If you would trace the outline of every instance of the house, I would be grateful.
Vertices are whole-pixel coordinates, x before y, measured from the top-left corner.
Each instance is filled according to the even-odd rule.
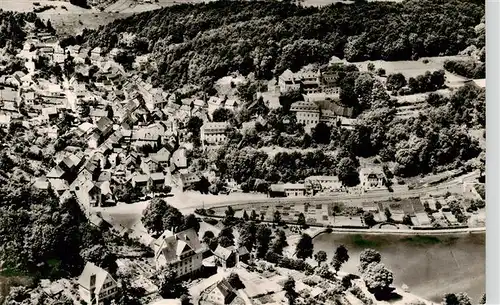
[[[226,141],[226,131],[230,124],[226,122],[207,122],[201,127],[200,134],[201,141],[204,147],[205,144],[211,145],[218,145]]]
[[[299,183],[294,184],[290,183],[287,183],[283,185],[283,187],[287,198],[288,197],[296,197],[305,196],[306,194],[306,189],[304,185],[305,184],[297,184]]]
[[[42,109],[42,115],[45,120],[49,121],[53,121],[58,118],[58,112],[56,107],[48,107]]]
[[[308,101],[309,102],[303,101],[299,101],[292,104],[290,108],[290,112],[294,112],[296,116],[297,122],[304,125],[317,125],[320,121],[321,112],[319,107],[315,103]]]
[[[101,117],[98,121],[96,125],[97,125],[97,129],[96,130],[100,136],[101,138],[105,138],[111,134],[113,130],[113,122],[107,117]]]
[[[9,128],[11,121],[11,116],[9,115],[0,115],[0,128]]]
[[[92,60],[100,60],[103,54],[103,52],[101,48],[99,47],[95,47],[97,48],[92,49],[90,53],[90,56]]]
[[[415,213],[415,215],[417,219],[419,225],[422,226],[429,226],[431,225],[431,221],[427,214],[428,213],[422,212],[418,213]]]
[[[167,168],[168,167],[171,156],[171,153],[164,147],[157,151],[159,152],[149,154],[149,157],[156,162],[157,162],[157,164],[163,168]]]
[[[377,189],[384,188],[386,178],[382,168],[380,167],[372,167],[368,168],[362,168],[360,171],[360,177],[361,187],[362,187],[366,190]]]
[[[231,268],[235,266],[238,260],[238,256],[235,250],[223,247],[219,244],[216,249],[213,252],[214,255],[216,259],[215,260],[217,265],[221,266],[224,268]]]
[[[157,270],[167,266],[175,271],[178,278],[187,275],[195,273],[202,269],[202,254],[204,250],[194,229],[191,228],[177,233],[167,230],[157,239],[153,242],[154,258]]]
[[[151,173],[149,177],[149,184],[152,189],[157,189],[157,188],[165,185],[165,175],[161,172],[157,172],[155,173]]]
[[[342,188],[342,184],[337,176],[310,176],[305,179],[305,183],[312,182],[316,182],[320,184],[322,189],[331,190],[338,190]]]
[[[65,62],[66,56],[64,49],[58,45],[57,44],[54,48],[53,61],[58,64]]]
[[[6,88],[0,87],[0,101],[4,101],[14,102],[18,101],[18,91],[11,88]]]
[[[202,294],[201,299],[205,302],[209,304],[220,305],[230,304],[237,296],[234,289],[226,279],[223,279],[208,287]]]
[[[271,184],[269,188],[269,191],[268,196],[272,198],[277,197],[286,197],[286,195],[283,184]]]
[[[185,189],[193,185],[197,182],[200,181],[200,177],[197,174],[193,173],[189,173],[185,174],[180,174],[180,178],[182,185],[182,189]]]
[[[81,275],[78,280],[80,298],[88,304],[91,305],[99,305],[103,304],[108,300],[110,300],[114,297],[118,290],[117,283],[108,272],[101,268],[90,262],[87,262]]]
[[[98,124],[97,123],[101,118],[106,117],[107,117],[107,111],[99,109],[94,109],[90,111],[89,116],[92,120],[94,124]]]
[[[242,246],[237,249],[236,250],[238,257],[238,262],[241,262],[248,263],[248,262],[250,259],[250,253],[246,247],[244,246]]]
[[[145,173],[148,174],[152,172],[155,172],[159,170],[159,165],[157,161],[152,159],[151,157],[146,157],[148,158],[143,158],[140,166],[141,170]]]
[[[148,175],[136,175],[132,177],[132,186],[134,187],[147,188],[149,183],[149,179]]]
[[[170,162],[172,172],[176,169],[180,169],[187,168],[188,165],[187,162],[186,148],[182,147],[179,147],[178,149],[173,152]]]
[[[300,81],[296,78],[294,74],[291,70],[287,69],[278,77],[278,84],[281,93],[285,93],[293,91],[297,91],[300,90],[301,85]]]

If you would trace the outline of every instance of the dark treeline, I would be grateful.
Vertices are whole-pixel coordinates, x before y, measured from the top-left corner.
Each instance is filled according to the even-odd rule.
[[[151,72],[153,84],[167,88],[177,88],[187,83],[202,84],[209,88],[214,80],[237,70],[244,74],[254,71],[259,78],[272,78],[288,68],[295,70],[308,63],[325,62],[333,55],[352,61],[383,59],[388,60],[408,60],[426,56],[453,55],[473,44],[482,49],[484,41],[478,38],[474,30],[484,14],[484,3],[460,0],[444,1],[433,0],[419,1],[414,0],[401,3],[380,3],[362,2],[354,4],[334,4],[320,8],[312,7],[307,8],[284,2],[265,2],[217,1],[204,4],[185,4],[139,14],[117,21],[95,30],[86,30],[81,36],[68,39],[65,43],[84,41],[91,46],[101,46],[109,50],[114,47],[124,47],[135,55],[149,52],[153,53],[158,69]],[[122,33],[135,34],[132,39],[123,39]]]
[[[484,62],[467,61],[462,60],[458,61],[446,61],[444,64],[444,68],[450,72],[469,78],[477,79],[481,79],[486,77],[486,66]]]
[[[0,9],[0,48],[4,48],[9,40],[12,46],[20,47],[26,36],[26,34],[23,28],[26,24],[26,22],[34,22],[38,26],[46,27],[37,17],[35,13],[21,13],[8,11],[4,11]]]

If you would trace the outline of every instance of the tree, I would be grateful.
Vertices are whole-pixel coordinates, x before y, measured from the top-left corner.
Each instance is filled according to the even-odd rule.
[[[201,176],[201,177],[198,181],[194,183],[194,190],[198,191],[203,194],[208,194],[209,192],[210,183],[208,180],[205,176]]]
[[[106,270],[112,274],[116,274],[118,267],[116,263],[117,258],[115,254],[113,253],[104,245],[97,244],[89,248],[83,249],[80,254],[84,261],[89,261]]]
[[[153,235],[160,234],[165,230],[171,230],[175,232],[184,225],[184,218],[181,212],[177,209],[169,205],[162,199],[158,198],[154,198],[143,212],[141,220],[149,232],[153,232]]]
[[[251,211],[250,220],[254,221],[258,219],[258,216],[255,210],[253,210]]]
[[[249,217],[246,211],[247,210],[244,210],[243,215],[243,217],[244,221],[248,221],[249,219]]]
[[[273,215],[273,222],[277,224],[277,225],[281,224],[281,213],[277,210],[276,210]]]
[[[321,264],[321,263],[327,260],[327,253],[325,251],[321,250],[314,254],[314,258],[317,262],[318,264],[318,268]]]
[[[203,125],[203,120],[200,118],[196,116],[193,116],[189,118],[186,128],[187,127],[188,132],[192,134],[194,137],[199,138],[200,136],[200,129]]]
[[[274,253],[281,255],[283,254],[283,248],[287,246],[288,246],[286,235],[284,231],[282,230],[277,230],[276,232],[276,236],[271,246],[271,251]]]
[[[154,198],[149,204],[143,212],[143,215],[141,220],[144,225],[148,231],[157,233],[162,232],[163,228],[163,217],[166,213],[168,207],[167,203],[163,200]]]
[[[332,260],[332,264],[336,271],[338,272],[343,264],[349,260],[349,257],[347,248],[343,245],[339,245],[336,250],[334,256]]]
[[[344,185],[349,186],[354,186],[358,184],[359,182],[359,175],[357,171],[357,167],[352,159],[348,157],[343,157],[339,162],[337,167],[337,171],[339,179]]]
[[[231,272],[227,279],[229,283],[233,288],[237,290],[246,288],[245,287],[245,286],[241,280],[237,273]]]
[[[70,3],[77,6],[84,8],[89,8],[89,6],[87,2],[87,0],[70,0]]]
[[[106,104],[105,110],[107,113],[107,117],[111,120],[113,121],[114,116],[114,112],[112,106],[108,104],[107,106]]]
[[[288,300],[289,301],[289,305],[291,305],[295,304],[295,299],[296,299],[298,294],[297,293],[295,290],[295,280],[291,277],[289,276],[285,282],[284,285],[285,296]]]
[[[298,217],[297,224],[303,227],[306,226],[306,222],[305,215],[302,213],[300,213]]]
[[[154,276],[153,280],[158,289],[159,294],[164,298],[179,298],[183,291],[183,286],[182,288],[181,282],[176,279],[176,272],[167,268],[161,268]]]
[[[260,225],[257,230],[256,236],[257,246],[257,257],[260,258],[264,258],[268,251],[272,233],[270,229],[266,226],[262,225]]]
[[[319,122],[315,127],[313,130],[312,134],[312,138],[316,143],[321,144],[328,144],[330,143],[331,129],[327,124],[323,122]]]
[[[296,255],[299,259],[303,259],[304,260],[309,257],[312,257],[313,253],[313,249],[314,247],[312,239],[309,235],[304,233],[297,244],[296,249]]]
[[[181,230],[186,230],[192,228],[198,233],[200,229],[200,224],[196,218],[197,217],[193,214],[190,214],[184,217],[183,224]]]
[[[213,122],[230,122],[234,120],[235,118],[234,113],[230,110],[229,109],[220,107],[221,108],[218,108],[213,112],[212,117]]]
[[[403,224],[410,226],[414,225],[413,224],[411,218],[412,217],[408,214],[405,214],[403,218]]]
[[[235,219],[234,217],[235,213],[231,206],[228,206],[226,210],[225,211],[225,216],[223,220],[223,223],[227,225],[231,224]]]
[[[234,246],[235,242],[234,241],[234,236],[232,231],[232,227],[224,227],[220,232],[218,236],[218,244],[224,247]]]
[[[444,296],[443,301],[443,305],[472,305],[472,301],[471,300],[466,293],[460,293],[456,294],[452,293],[449,293]]]
[[[90,106],[88,102],[82,102],[81,107],[79,109],[79,115],[83,118],[87,118],[89,116],[90,112],[91,111]]]
[[[390,293],[394,290],[390,286],[393,281],[393,273],[385,267],[385,265],[381,263],[371,262],[367,267],[363,273],[363,278],[367,287],[370,292],[374,294],[377,299],[389,299]]]
[[[241,225],[240,232],[240,239],[239,237],[240,242],[240,246],[245,246],[250,253],[253,249],[256,242],[257,227],[253,221],[249,221],[251,222],[245,222]]]
[[[407,82],[405,76],[401,73],[394,73],[396,74],[391,74],[387,77],[386,84],[387,89],[391,91],[397,91],[403,87],[406,86]]]
[[[359,268],[361,273],[363,273],[367,266],[372,263],[378,263],[381,261],[381,257],[380,253],[375,250],[371,249],[366,249],[361,252],[360,257],[360,263]]]
[[[386,217],[387,221],[391,222],[392,220],[392,214],[389,209],[390,208],[385,208],[384,213]]]
[[[373,214],[369,212],[365,212],[363,215],[363,220],[365,224],[366,225],[370,227],[374,226],[376,223],[375,219]]]

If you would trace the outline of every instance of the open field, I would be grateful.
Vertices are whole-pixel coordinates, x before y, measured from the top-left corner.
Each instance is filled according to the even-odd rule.
[[[4,10],[23,12],[31,12],[36,7],[32,4],[35,2],[40,2],[40,7],[47,6],[54,6],[57,8],[52,8],[46,11],[36,14],[44,21],[50,20],[52,24],[57,31],[59,35],[77,34],[85,28],[97,28],[98,26],[106,24],[116,19],[129,16],[132,13],[120,13],[118,14],[106,12],[101,12],[95,8],[87,9],[79,7],[65,1],[53,1],[43,0],[39,1],[35,0],[2,0],[1,8]]]
[[[444,69],[443,65],[446,60],[467,60],[472,58],[468,56],[442,56],[440,57],[432,57],[422,58],[416,61],[382,61],[384,60],[368,61],[353,63],[361,70],[366,71],[368,63],[373,63],[376,69],[382,68],[386,70],[386,74],[401,73],[407,78],[414,77],[425,74],[426,70],[431,72]],[[466,78],[447,72],[446,73],[446,85],[450,87],[457,87],[462,85]],[[423,61],[425,60],[429,61],[426,63]]]

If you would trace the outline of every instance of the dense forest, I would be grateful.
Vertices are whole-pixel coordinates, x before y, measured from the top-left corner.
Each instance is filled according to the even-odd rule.
[[[9,41],[12,46],[20,47],[26,36],[26,33],[23,28],[26,24],[27,21],[31,23],[35,22],[37,26],[45,27],[45,26],[36,15],[35,13],[21,13],[8,11],[4,11],[0,9],[0,49],[6,46]]]
[[[81,211],[79,206],[75,199],[71,198],[61,203],[53,191],[40,191],[27,186],[16,183],[4,184],[0,187],[0,247],[0,259],[3,264],[3,272],[7,274],[24,274],[40,278],[58,278],[64,276],[73,276],[79,273],[85,261],[89,260],[107,268],[112,263],[106,249],[101,231],[91,225]]]
[[[91,46],[101,46],[108,50],[114,47],[123,47],[135,55],[151,52],[156,63],[150,68],[153,84],[168,89],[174,89],[188,83],[210,88],[214,80],[224,76],[233,71],[238,71],[245,75],[253,71],[258,78],[270,79],[288,68],[295,70],[308,63],[324,63],[333,55],[352,61],[383,59],[388,60],[400,60],[415,59],[426,56],[453,55],[472,45],[482,49],[485,40],[477,37],[474,29],[484,15],[484,2],[459,0],[410,0],[402,3],[382,2],[357,2],[353,4],[338,3],[323,7],[304,7],[286,2],[217,1],[204,4],[185,4],[138,14],[122,20],[118,20],[96,30],[87,30],[80,36],[67,39],[64,43],[85,42]]]

